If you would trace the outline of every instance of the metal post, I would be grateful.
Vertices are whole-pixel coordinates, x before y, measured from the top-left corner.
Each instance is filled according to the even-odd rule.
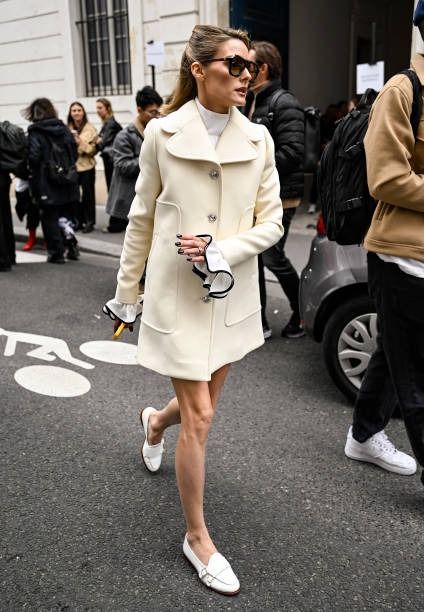
[[[153,65],[151,65],[151,71],[152,85],[153,89],[156,89],[155,78],[155,66]]]

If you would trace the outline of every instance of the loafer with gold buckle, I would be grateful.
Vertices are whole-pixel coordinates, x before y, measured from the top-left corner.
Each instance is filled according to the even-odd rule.
[[[221,594],[228,595],[236,595],[240,589],[240,584],[229,563],[225,557],[218,552],[212,554],[206,567],[195,554],[189,546],[186,535],[183,545],[183,552],[186,557],[196,569],[199,578],[203,584]]]

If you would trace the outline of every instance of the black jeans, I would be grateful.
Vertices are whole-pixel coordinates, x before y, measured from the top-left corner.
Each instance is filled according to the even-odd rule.
[[[0,269],[9,269],[11,265],[15,263],[15,242],[9,192],[11,181],[9,174],[5,172],[0,172]]]
[[[94,225],[96,221],[95,194],[95,168],[86,171],[78,172],[79,185],[80,185],[82,193],[79,209],[77,216],[80,224],[90,225]]]
[[[405,273],[395,264],[385,262],[375,254],[368,253],[368,282],[370,294],[375,300],[379,329],[377,340],[377,348],[371,358],[355,404],[353,423],[353,437],[359,442],[363,442],[386,426],[392,415],[397,400],[401,411],[412,448],[419,463],[424,467],[424,278],[419,278]]]
[[[263,321],[265,319],[266,299],[265,279],[263,270],[263,266],[267,267],[276,277],[288,299],[292,310],[295,315],[300,321],[299,306],[299,276],[285,253],[285,245],[288,235],[291,222],[296,211],[296,208],[288,208],[284,210],[283,219],[284,234],[277,244],[268,249],[258,258],[259,268],[259,282],[262,312]]]

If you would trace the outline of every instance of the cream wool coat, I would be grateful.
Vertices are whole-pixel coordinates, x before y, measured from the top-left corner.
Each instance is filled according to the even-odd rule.
[[[147,256],[148,262],[138,349],[138,363],[162,374],[182,379],[206,381],[211,379],[211,374],[225,364],[238,360],[264,342],[261,321],[257,265],[257,255],[277,242],[283,234],[279,179],[275,166],[273,142],[265,127],[251,123],[235,108],[231,109],[230,117],[215,150],[194,101],[190,101],[167,117],[150,121],[145,132],[145,138],[140,157],[140,173],[136,186],[136,195],[131,207],[120,264],[116,300],[127,304],[136,303],[139,282]],[[227,298],[211,299],[183,255],[177,255],[176,238],[177,234],[210,234],[231,268],[235,283]]]

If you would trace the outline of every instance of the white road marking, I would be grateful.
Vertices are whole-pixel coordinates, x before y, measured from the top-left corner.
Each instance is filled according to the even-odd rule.
[[[17,264],[33,263],[46,262],[47,256],[47,251],[45,254],[41,254],[21,251],[16,251],[16,260]]]
[[[54,361],[57,357],[64,361],[85,369],[94,369],[94,365],[72,357],[67,344],[64,340],[57,338],[28,333],[22,332],[13,332],[0,328],[0,336],[6,336],[7,339],[3,355],[7,357],[15,354],[16,346],[18,342],[30,344],[34,345],[38,345],[38,347],[28,352],[27,356],[35,357],[47,361]]]
[[[136,357],[137,347],[136,345],[110,340],[112,341],[91,341],[85,343],[80,346],[80,351],[85,355],[91,358],[107,363],[123,365],[137,365]]]
[[[39,394],[55,397],[74,397],[82,395],[90,391],[91,385],[88,379],[80,374],[64,368],[55,366],[35,365],[20,368],[16,371],[14,377],[16,382],[26,389]]]

